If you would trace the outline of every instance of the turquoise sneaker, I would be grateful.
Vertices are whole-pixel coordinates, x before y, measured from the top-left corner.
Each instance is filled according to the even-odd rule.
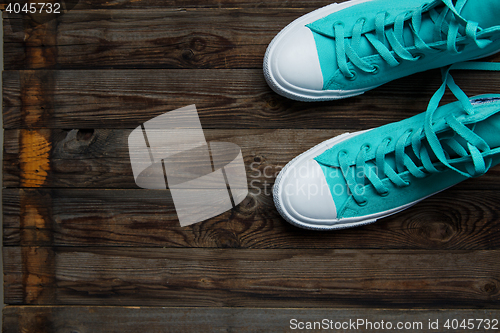
[[[273,189],[274,202],[279,212],[288,222],[303,228],[322,230],[342,229],[367,224],[403,210],[432,195],[469,178],[482,175],[491,167],[500,162],[500,95],[481,95],[469,99],[453,81],[448,69],[443,69],[443,84],[430,101],[427,111],[411,118],[367,131],[344,134],[324,142],[297,157],[285,166],[278,176]],[[453,69],[475,69],[500,71],[500,63],[463,63],[452,65]],[[459,101],[441,107],[437,107],[448,85]]]
[[[352,0],[338,4],[335,3],[319,9],[297,19],[282,30],[269,45],[265,55],[263,67],[266,80],[271,88],[280,95],[300,101],[317,101],[338,99],[358,95],[390,81],[416,73],[494,54],[500,51],[500,0]]]

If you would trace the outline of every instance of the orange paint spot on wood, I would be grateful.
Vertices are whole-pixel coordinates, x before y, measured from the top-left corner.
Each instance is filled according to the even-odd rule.
[[[54,76],[52,72],[48,71],[37,71],[29,70],[21,73],[21,83],[22,121],[27,128],[46,127],[44,121],[50,118],[50,114],[52,110],[52,99],[54,95]],[[51,69],[56,65],[57,61],[57,20],[51,20],[51,21],[33,26],[25,26],[25,42],[26,46],[25,61],[27,68],[38,69]]]
[[[45,221],[41,214],[38,211],[37,207],[34,206],[29,204],[25,204],[23,208],[23,224],[22,222],[23,227],[45,228]]]
[[[26,280],[26,301],[29,305],[37,302],[35,301],[39,298],[42,291],[41,289],[44,283],[44,280],[42,276],[31,274],[32,275],[27,275]]]
[[[34,125],[41,120],[43,113],[39,106],[43,101],[43,91],[41,91],[42,82],[35,82],[35,80],[30,80],[29,83],[24,85],[23,96],[23,102],[25,119],[24,120],[26,124],[30,125]]]
[[[42,24],[36,24],[33,26],[25,27],[25,42],[28,47],[26,50],[26,62],[29,67],[27,68],[40,69],[47,69],[52,68],[57,62],[57,20],[54,19]]]
[[[24,300],[25,303],[30,304],[46,304],[53,301],[55,275],[55,259],[53,251],[47,248],[27,247],[23,247],[22,250],[23,272]]]
[[[46,129],[40,130],[22,130],[20,134],[21,149],[20,154],[20,164],[21,168],[20,177],[20,182],[22,187],[41,187],[46,180],[50,169],[50,160],[49,160],[51,148],[50,135],[50,130]]]
[[[21,85],[22,121],[27,128],[39,128],[46,127],[46,123],[50,118],[53,107],[52,104],[52,99],[54,95],[54,86],[55,84],[53,72],[47,71],[24,71],[21,75]]]
[[[41,208],[37,206],[26,203],[22,203],[21,210],[21,239],[22,245],[53,245],[53,236],[50,222],[43,214],[47,215],[46,207]]]

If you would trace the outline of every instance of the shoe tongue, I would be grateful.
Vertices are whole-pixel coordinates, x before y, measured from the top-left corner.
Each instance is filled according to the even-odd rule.
[[[429,13],[423,13],[421,21],[421,28],[419,32],[419,35],[425,43],[430,43],[434,42],[434,23],[431,19]],[[411,26],[411,20],[407,20],[403,28],[403,39],[405,47],[410,47],[415,44],[413,30]],[[357,50],[360,57],[364,57],[372,55],[378,53],[366,38],[362,38],[359,46]],[[389,45],[386,39],[385,45],[389,48]]]
[[[499,112],[475,124],[473,131],[486,142],[491,149],[500,148],[500,112]],[[386,161],[394,170],[396,165],[395,161],[395,157],[393,153],[386,156]],[[457,142],[468,151],[467,142],[462,138],[456,136]],[[459,157],[456,153],[449,149],[447,149],[448,154],[453,158]],[[430,156],[432,162],[437,162],[438,160],[436,156],[429,150]],[[414,160],[414,155],[410,152],[412,151],[411,146],[408,146],[406,151]],[[445,132],[442,136],[446,137],[449,136],[450,132]],[[413,161],[417,164],[421,163],[417,160]],[[446,149],[446,145],[442,147]]]
[[[489,28],[493,26],[500,25],[500,1],[496,0],[468,0],[461,11],[460,15],[467,20],[473,21],[478,23],[480,27],[484,29]]]
[[[434,40],[434,23],[430,17],[429,13],[424,13],[422,16],[421,29],[420,27],[419,35],[422,40],[427,43],[432,43]],[[412,29],[410,26],[411,19],[405,24],[404,33],[404,39],[406,42],[407,46],[414,45],[414,40]]]
[[[499,25],[500,25],[500,1],[496,0],[465,0],[466,2],[459,14],[468,21],[473,21],[478,23],[480,27],[484,29]],[[422,39],[427,43],[433,42],[434,34],[434,23],[430,17],[429,13],[424,13],[422,16],[422,25],[419,34]],[[409,26],[405,24],[404,35],[405,41],[412,41],[412,33]],[[438,12],[446,8],[444,5],[439,8],[436,8]],[[460,31],[463,35],[465,32],[462,26]],[[447,16],[452,16],[451,11]]]
[[[472,20],[479,23],[480,27],[486,28],[489,21],[500,21],[500,1],[496,0],[481,0],[482,2],[475,0],[469,0],[461,12],[467,20]],[[421,19],[421,26],[418,32],[419,37],[426,43],[431,43],[435,42],[435,23],[429,12],[423,12]],[[403,38],[405,46],[408,47],[415,45],[412,23],[411,19],[406,21],[403,30]],[[371,45],[365,37],[360,42],[358,49],[359,56],[364,57],[377,53],[375,49]],[[498,7],[498,11],[489,11],[488,6],[481,6],[481,4],[490,3],[495,4],[489,7]],[[435,9],[439,14],[448,7],[442,5],[435,8]],[[460,33],[465,33],[463,27],[460,28]],[[450,12],[448,12],[448,18],[454,15]],[[486,11],[487,15],[483,15],[482,11]],[[481,11],[476,9],[476,7],[480,7]],[[389,46],[386,40],[386,46],[389,47]],[[485,17],[482,20],[481,17]]]
[[[460,15],[467,20],[477,22],[481,28],[485,29],[493,26],[500,25],[500,0],[468,0],[462,9]],[[434,33],[435,25],[428,12],[422,14],[421,27],[419,35],[425,43],[430,43],[434,42]],[[414,45],[413,34],[411,26],[411,20],[408,20],[405,25],[403,31],[403,38],[407,47]],[[358,54],[362,57],[377,53],[367,40],[364,37],[361,41]],[[439,12],[447,7],[441,6],[435,9]],[[463,26],[460,33],[464,33]],[[451,12],[447,15],[452,16]]]
[[[500,135],[497,133],[500,133],[500,113],[496,113],[482,121],[478,122],[472,128],[470,125],[466,126],[473,130],[473,132],[483,139],[488,145],[491,149],[500,148]],[[455,134],[455,138],[460,145],[467,151],[469,150],[467,147],[467,141]],[[456,153],[448,149],[444,145],[444,147],[452,158],[458,157]],[[433,161],[437,160],[434,155],[432,159]],[[444,134],[445,138],[449,132]]]
[[[500,133],[500,113],[498,113],[493,115],[485,120],[478,123],[475,128],[474,132],[484,139],[491,149],[500,147],[500,135],[497,133]]]
[[[423,12],[421,19],[421,24],[420,29],[418,32],[419,37],[426,43],[431,43],[435,42],[435,23],[431,17],[430,12]],[[410,19],[406,21],[403,30],[403,37],[405,46],[408,47],[415,45],[414,35],[413,31],[412,20]],[[439,6],[438,8],[435,8],[438,13],[440,13],[447,7],[443,6]],[[450,16],[453,14],[449,13],[448,15]]]

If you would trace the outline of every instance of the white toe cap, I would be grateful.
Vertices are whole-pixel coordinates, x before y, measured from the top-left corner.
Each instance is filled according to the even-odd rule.
[[[282,84],[287,84],[304,89],[313,90],[322,90],[323,86],[323,78],[313,34],[309,28],[302,26],[294,29],[283,36],[276,46],[276,52],[272,64],[271,62],[272,69],[276,74],[276,80]]]
[[[285,177],[280,185],[281,189],[281,204],[285,211],[295,219],[304,221],[308,221],[312,223],[317,222],[321,223],[326,220],[333,220],[337,218],[337,213],[334,201],[322,170],[318,163],[312,159],[308,159],[294,165],[293,169],[289,169]]]

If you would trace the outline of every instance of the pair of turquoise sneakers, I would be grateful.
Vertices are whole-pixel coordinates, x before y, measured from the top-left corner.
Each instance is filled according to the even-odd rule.
[[[319,101],[339,99],[357,95],[398,78],[434,68],[442,68],[443,83],[431,99],[425,112],[408,119],[366,131],[344,134],[324,142],[297,157],[286,165],[277,177],[273,190],[275,205],[282,216],[289,222],[300,227],[318,230],[332,230],[364,225],[403,210],[432,195],[469,178],[480,176],[500,161],[500,94],[489,94],[469,98],[456,84],[450,74],[452,69],[500,71],[500,63],[466,62],[500,52],[500,0],[352,0],[337,4],[332,4],[300,17],[282,30],[269,45],[264,60],[264,72],[267,82],[274,91],[286,97],[301,101]],[[458,101],[442,106],[438,105],[448,87],[456,97]]]

